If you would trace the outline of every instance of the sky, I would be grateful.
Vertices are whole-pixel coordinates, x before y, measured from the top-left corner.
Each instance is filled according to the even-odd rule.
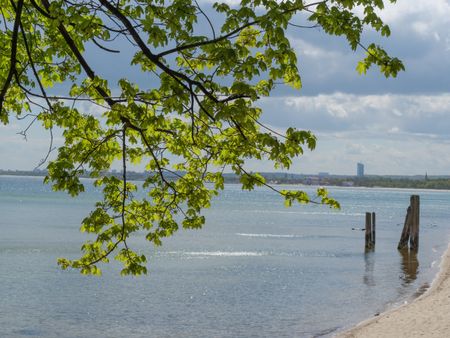
[[[392,34],[389,38],[382,38],[369,31],[364,34],[362,43],[366,45],[374,41],[383,45],[390,54],[401,58],[407,70],[394,79],[387,79],[375,68],[362,77],[355,70],[358,60],[364,57],[362,49],[353,52],[343,38],[329,37],[318,28],[289,30],[289,37],[298,57],[303,86],[301,91],[286,89],[277,90],[271,98],[264,98],[258,104],[265,110],[261,121],[277,130],[284,130],[288,127],[311,130],[318,138],[317,148],[295,160],[290,172],[311,174],[322,173],[356,175],[356,162],[364,162],[366,174],[389,175],[450,175],[450,0],[399,0],[393,5],[387,5],[381,16],[390,26]],[[49,136],[36,125],[29,130],[27,141],[16,133],[24,128],[25,122],[12,120],[8,126],[0,126],[0,169],[33,169],[48,150]],[[247,164],[249,169],[256,171],[274,171],[270,163],[252,161]],[[88,55],[91,61],[107,73],[111,67],[100,57]]]

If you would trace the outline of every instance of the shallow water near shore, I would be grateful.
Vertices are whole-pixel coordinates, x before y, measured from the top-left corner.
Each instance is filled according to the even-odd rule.
[[[349,188],[329,188],[331,195],[340,201],[342,209],[336,211],[323,206],[301,205],[285,208],[280,197],[266,188],[246,193],[237,185],[227,185],[225,190],[205,213],[208,222],[201,231],[181,231],[157,248],[147,245],[142,234],[133,239],[134,245],[149,255],[149,275],[137,278],[119,276],[118,265],[105,266],[102,278],[81,276],[77,271],[61,271],[56,265],[57,257],[77,258],[81,243],[87,237],[78,231],[80,222],[100,196],[92,187],[78,199],[72,199],[64,194],[51,192],[49,187],[42,185],[42,178],[14,177],[0,177],[0,336],[13,337],[325,337],[397,304],[410,300],[430,285],[438,269],[438,262],[448,243],[450,231],[450,192],[444,191]],[[420,248],[417,257],[396,251],[411,193],[421,196],[421,217]],[[377,213],[377,239],[375,252],[364,253],[364,232],[351,228],[364,228],[365,211]],[[313,192],[311,187],[301,188]]]

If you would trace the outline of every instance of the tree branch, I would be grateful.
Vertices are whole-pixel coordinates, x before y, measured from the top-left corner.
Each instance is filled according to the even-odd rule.
[[[11,40],[10,68],[7,77],[0,93],[0,115],[3,108],[4,98],[5,100],[6,93],[9,87],[15,72],[17,61],[17,54],[18,34],[23,6],[24,0],[18,0],[17,8],[13,0],[11,0],[11,5],[15,8],[16,14],[13,29]]]
[[[255,21],[244,24],[243,26],[239,27],[227,34],[210,40],[204,41],[199,42],[187,45],[182,45],[169,50],[163,52],[156,55],[156,57],[160,58],[173,53],[176,52],[180,52],[189,49],[203,46],[205,45],[214,44],[229,38],[246,28],[257,23],[258,23],[258,21]]]
[[[187,90],[189,90],[189,88],[186,84],[181,81],[182,80],[197,87],[211,100],[216,103],[218,102],[217,98],[209,91],[199,81],[193,80],[184,74],[176,71],[172,69],[167,66],[161,61],[159,56],[154,54],[150,50],[126,16],[122,13],[118,7],[112,5],[109,1],[105,0],[99,0],[102,4],[122,22],[129,32],[131,36],[146,57],[151,61],[159,68],[170,76],[175,80]]]
[[[94,72],[80,52],[70,35],[66,29],[62,24],[58,24],[58,29],[61,34],[65,40],[68,46],[84,70],[90,79],[93,80],[96,76],[95,72]],[[116,103],[107,93],[105,89],[98,86],[94,87],[101,96],[108,104],[111,107]],[[48,0],[41,0],[46,9],[48,13],[50,5]]]

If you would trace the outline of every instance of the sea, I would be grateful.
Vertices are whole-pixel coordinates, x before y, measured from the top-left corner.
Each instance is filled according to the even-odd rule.
[[[120,277],[120,265],[114,262],[103,267],[102,277],[84,276],[75,270],[62,271],[56,263],[58,257],[77,258],[86,235],[79,232],[80,223],[102,195],[86,181],[86,192],[75,199],[61,192],[55,192],[38,177],[0,176],[0,337],[74,337],[329,337],[383,311],[412,300],[427,289],[437,274],[441,257],[447,248],[450,236],[450,191],[336,187],[329,187],[329,193],[341,203],[341,210],[334,210],[322,205],[296,205],[286,208],[281,197],[269,189],[262,188],[244,192],[239,185],[229,184],[204,213],[207,221],[202,230],[181,230],[158,247],[146,242],[143,234],[138,234],[131,242],[134,248],[148,256],[148,275],[137,277]],[[420,245],[418,255],[399,253],[397,248],[411,194],[420,195]],[[376,246],[374,251],[365,252],[364,243],[365,212],[376,212]],[[281,188],[298,188],[313,193],[316,187],[282,186]]]

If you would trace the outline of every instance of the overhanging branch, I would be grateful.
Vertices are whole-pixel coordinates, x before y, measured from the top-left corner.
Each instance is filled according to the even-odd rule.
[[[11,4],[13,8],[15,8],[16,13],[15,18],[11,40],[11,48],[10,65],[7,77],[0,93],[0,115],[3,108],[4,98],[5,100],[6,93],[9,87],[15,72],[17,61],[17,54],[18,34],[20,25],[21,17],[23,6],[24,0],[19,0],[16,6],[13,0],[11,0]]]

